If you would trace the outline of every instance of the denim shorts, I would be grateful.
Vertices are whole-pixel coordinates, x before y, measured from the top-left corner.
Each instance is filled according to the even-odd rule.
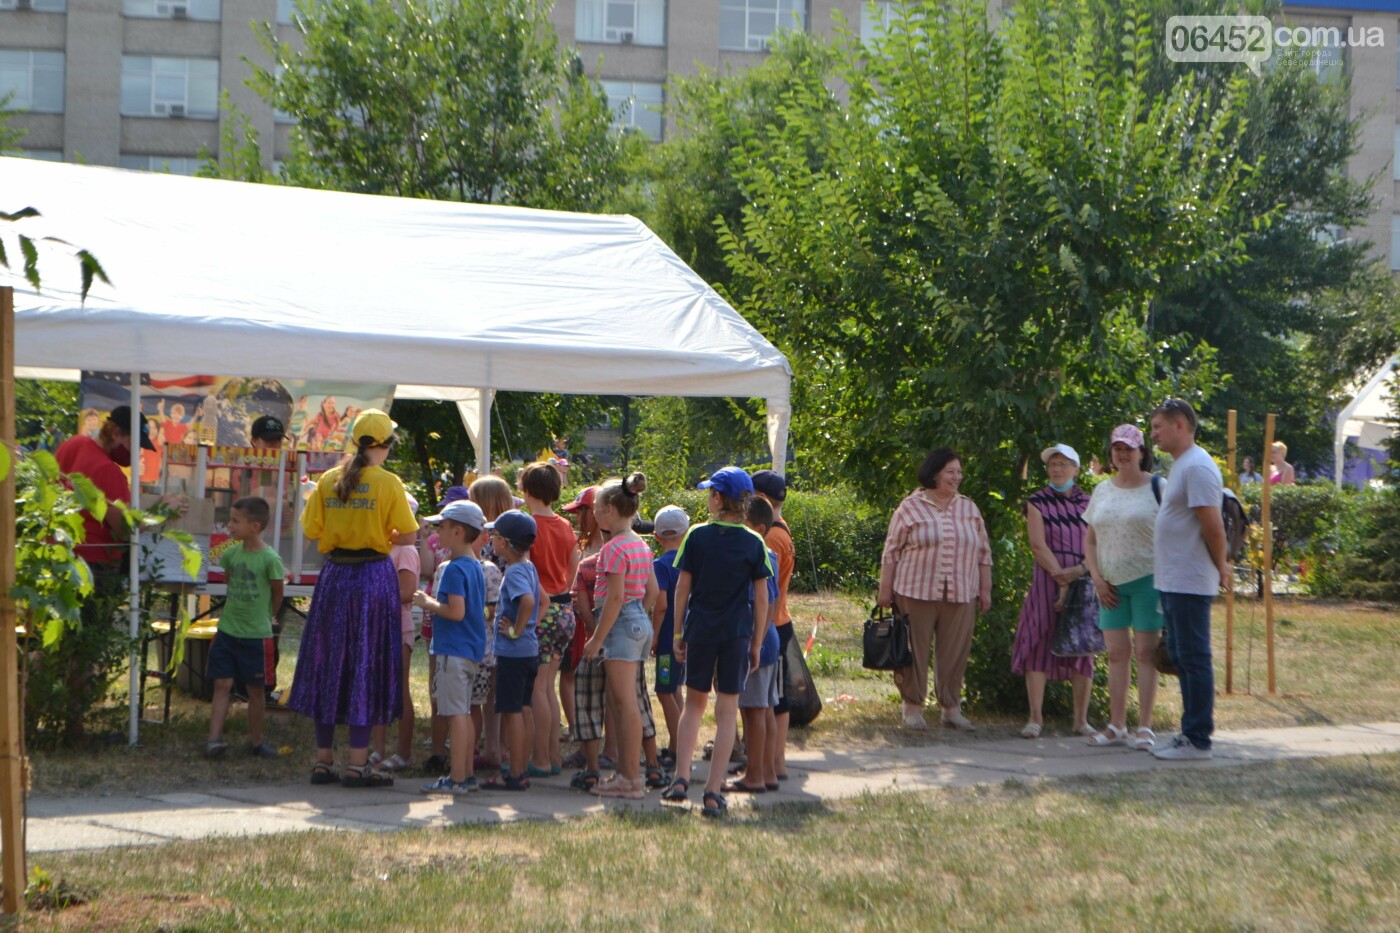
[[[642,662],[649,657],[653,639],[653,629],[640,600],[631,600],[624,603],[614,624],[605,638],[602,647],[603,660]]]

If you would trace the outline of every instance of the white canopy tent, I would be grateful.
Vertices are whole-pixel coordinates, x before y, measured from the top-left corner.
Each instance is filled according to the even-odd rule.
[[[1384,420],[1396,416],[1387,397],[1387,389],[1400,366],[1400,354],[1392,357],[1363,384],[1349,403],[1337,416],[1334,449],[1334,477],[1339,490],[1343,484],[1345,469],[1345,443],[1348,438],[1355,438],[1359,448],[1371,451],[1378,450],[1387,438],[1395,434],[1395,425]]]
[[[171,372],[391,383],[400,398],[437,398],[459,402],[477,447],[479,467],[489,465],[489,393],[496,390],[599,394],[765,397],[769,438],[776,470],[782,470],[789,416],[790,369],[785,358],[637,219],[326,192],[0,158],[0,186],[8,211],[33,205],[43,216],[13,225],[16,232],[62,238],[96,254],[113,280],[111,288],[97,282],[84,305],[79,301],[76,265],[58,243],[44,247],[42,294],[0,269],[0,283],[16,286],[16,363],[23,367]]]
[[[494,390],[597,394],[764,397],[774,469],[783,471],[788,430],[790,368],[785,358],[637,219],[348,194],[0,158],[0,210],[36,207],[42,216],[6,225],[0,234],[59,238],[93,252],[112,280],[95,284],[84,304],[71,245],[41,243],[42,292],[36,292],[13,270],[0,269],[0,285],[15,286],[15,360],[23,375],[74,375],[74,370],[179,373],[396,384],[398,397],[456,401],[477,449],[478,471],[489,469],[489,407]],[[136,674],[133,661],[131,742],[137,741]],[[134,599],[131,636],[139,634]],[[12,267],[21,262],[18,249],[10,249]]]

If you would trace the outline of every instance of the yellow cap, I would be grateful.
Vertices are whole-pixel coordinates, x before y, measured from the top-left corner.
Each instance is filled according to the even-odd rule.
[[[366,409],[358,414],[353,423],[350,434],[350,439],[353,444],[358,445],[361,438],[370,437],[377,446],[387,443],[392,436],[396,426],[386,413],[377,409]]]

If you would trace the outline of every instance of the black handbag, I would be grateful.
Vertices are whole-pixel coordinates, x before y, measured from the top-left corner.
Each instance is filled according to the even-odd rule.
[[[1052,654],[1059,657],[1074,657],[1091,656],[1105,652],[1106,648],[1102,633],[1098,626],[1099,604],[1091,578],[1087,574],[1077,578],[1069,584],[1064,605],[1059,611],[1051,647]]]
[[[863,667],[873,670],[892,671],[909,666],[912,662],[908,616],[896,608],[892,611],[877,606],[864,624],[863,637]]]
[[[794,727],[804,726],[812,722],[822,711],[822,702],[814,680],[806,663],[801,644],[794,635],[784,648],[782,668],[784,677],[784,693],[789,713],[789,724]]]

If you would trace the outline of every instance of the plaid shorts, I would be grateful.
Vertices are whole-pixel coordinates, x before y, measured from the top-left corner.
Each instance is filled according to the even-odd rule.
[[[581,742],[600,739],[603,733],[606,686],[606,677],[602,661],[580,660],[575,672],[575,696],[574,739]],[[653,738],[657,733],[645,682],[644,665],[637,664],[636,695],[642,720],[643,738]]]

